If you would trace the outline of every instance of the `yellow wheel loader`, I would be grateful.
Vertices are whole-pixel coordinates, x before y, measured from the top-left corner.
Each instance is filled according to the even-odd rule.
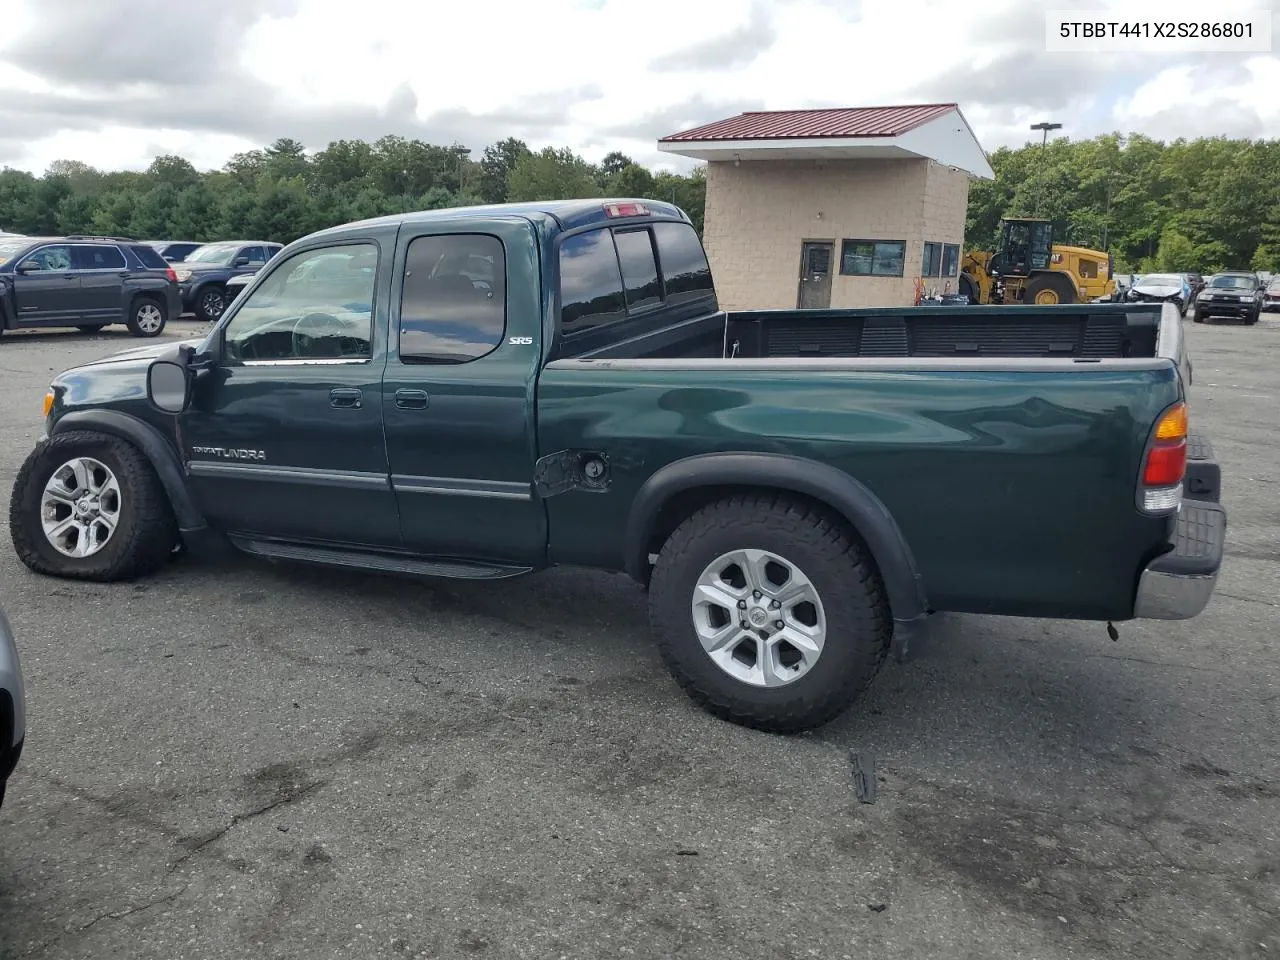
[[[974,251],[965,254],[962,261],[958,292],[968,297],[970,304],[1037,304],[1082,303],[1113,298],[1116,290],[1111,256],[1105,252],[1079,247],[1053,244],[1053,222],[1039,219],[1006,218],[1001,220],[1000,236],[995,253]]]

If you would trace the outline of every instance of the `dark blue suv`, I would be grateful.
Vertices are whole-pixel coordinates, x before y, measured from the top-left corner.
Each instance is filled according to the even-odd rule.
[[[0,330],[40,327],[76,327],[84,332],[96,332],[111,324],[124,323],[135,337],[158,337],[169,320],[179,316],[181,307],[176,274],[152,247],[126,238],[71,236],[66,237],[0,237]]]
[[[262,241],[225,241],[206,244],[191,252],[176,268],[184,312],[194,312],[199,320],[210,322],[217,320],[235,295],[228,296],[226,284],[232,277],[256,272],[282,249],[282,244]]]

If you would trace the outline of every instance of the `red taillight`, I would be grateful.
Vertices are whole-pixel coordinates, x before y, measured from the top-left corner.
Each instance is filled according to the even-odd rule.
[[[1187,459],[1187,445],[1185,440],[1165,444],[1159,442],[1149,451],[1144,470],[1143,481],[1144,485],[1150,487],[1170,487],[1178,485],[1184,478]]]
[[[631,217],[648,215],[650,211],[644,204],[631,202],[623,203],[608,203],[603,205],[606,216],[613,218]]]
[[[1153,438],[1147,452],[1142,473],[1142,509],[1152,512],[1163,512],[1176,509],[1182,500],[1182,485],[1185,477],[1187,461],[1188,416],[1185,403],[1179,402],[1168,409],[1156,424]]]
[[[171,267],[166,267],[166,276],[169,281],[176,283],[178,282],[176,271]]]

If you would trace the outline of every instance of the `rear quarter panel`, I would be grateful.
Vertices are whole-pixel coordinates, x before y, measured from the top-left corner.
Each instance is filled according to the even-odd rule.
[[[911,369],[770,368],[736,369],[733,361],[707,366],[558,361],[544,368],[538,394],[540,454],[575,448],[601,449],[610,456],[612,485],[608,493],[572,492],[548,499],[551,561],[623,568],[623,534],[631,502],[647,477],[674,460],[716,451],[776,452],[832,464],[867,485],[892,512],[914,553],[931,608],[945,610],[1089,619],[1124,618],[1131,612],[1138,570],[1151,556],[1163,552],[1173,521],[1141,515],[1135,506],[1135,485],[1149,431],[1159,412],[1183,394],[1174,364],[1146,360],[1102,364],[1024,363],[1017,370],[949,369],[920,363]]]

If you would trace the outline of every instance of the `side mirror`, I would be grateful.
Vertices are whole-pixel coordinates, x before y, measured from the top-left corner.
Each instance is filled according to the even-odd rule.
[[[147,396],[150,403],[163,412],[173,414],[181,414],[186,408],[190,399],[192,379],[190,369],[182,364],[166,360],[156,360],[149,366],[147,376]]]
[[[238,267],[247,266],[250,262],[249,257],[242,256],[235,258],[234,262],[234,266]]]
[[[30,260],[19,263],[16,269],[17,273],[25,275],[31,273],[41,271],[41,265],[37,261]]]

